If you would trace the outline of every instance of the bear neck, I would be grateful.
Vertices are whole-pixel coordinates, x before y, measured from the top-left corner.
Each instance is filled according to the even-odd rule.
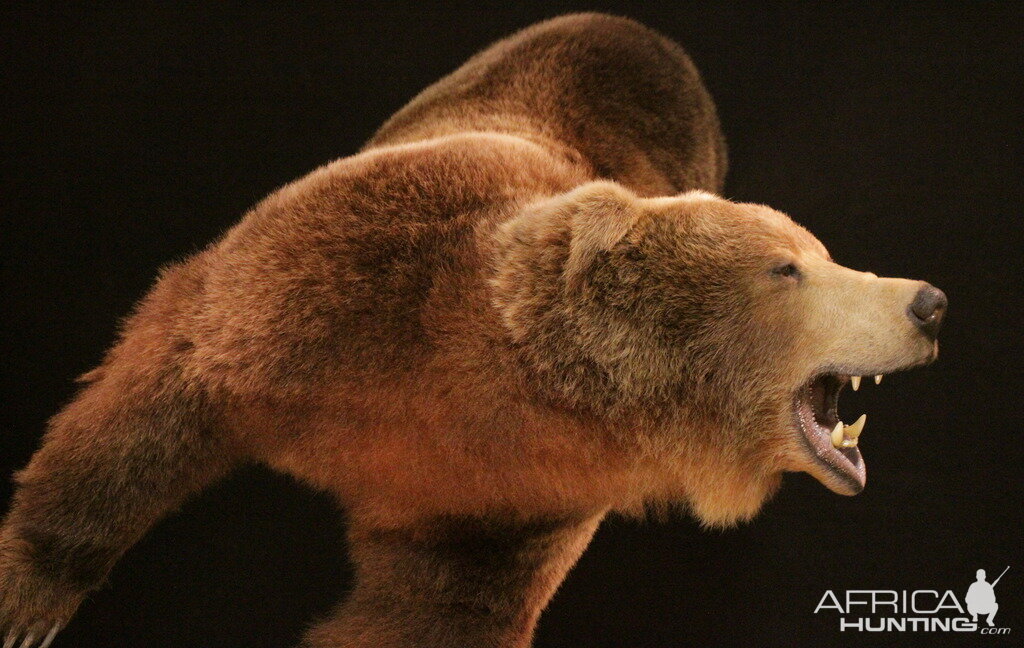
[[[308,639],[309,645],[373,646],[380,648],[415,647],[485,646],[497,648],[524,648],[530,645],[538,617],[560,583],[587,546],[604,513],[587,515],[550,517],[515,522],[506,516],[485,518],[445,517],[407,528],[382,530],[353,524],[349,534],[350,552],[356,568],[356,587],[331,621],[316,628]]]

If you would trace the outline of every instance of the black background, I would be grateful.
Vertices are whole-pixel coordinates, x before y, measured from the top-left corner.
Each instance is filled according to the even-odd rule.
[[[782,492],[752,524],[724,532],[703,532],[690,520],[606,523],[541,620],[536,646],[959,645],[1010,643],[1008,638],[840,634],[835,613],[812,614],[825,589],[952,589],[962,598],[977,568],[1013,567],[999,585],[999,624],[1024,634],[1022,527],[1021,306],[1022,12],[1011,4],[755,8],[740,4],[647,4],[610,10],[633,16],[681,42],[696,60],[717,103],[730,147],[729,197],[771,204],[811,228],[842,264],[884,275],[924,278],[947,291],[951,304],[938,364],[843,395],[843,419],[869,412],[865,443],[869,486],[858,498],[839,498],[805,475],[788,476]],[[499,36],[570,8],[508,2],[499,11],[324,4],[316,8],[230,9],[217,4],[189,9],[141,5],[105,12],[29,6],[5,9],[4,60],[3,258],[4,374],[0,471],[5,477],[28,461],[49,415],[73,394],[72,378],[96,364],[114,336],[117,321],[149,286],[159,266],[200,249],[272,189],[331,159],[353,153],[381,122],[419,91]],[[131,550],[58,640],[55,646],[288,646],[350,586],[341,517],[329,499],[261,469],[251,467],[201,495]]]

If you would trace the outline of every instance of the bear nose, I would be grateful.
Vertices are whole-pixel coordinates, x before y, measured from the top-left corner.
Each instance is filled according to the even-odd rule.
[[[924,284],[917,293],[908,310],[908,315],[923,333],[934,339],[937,335],[941,326],[948,303],[946,296],[942,291],[929,284]]]

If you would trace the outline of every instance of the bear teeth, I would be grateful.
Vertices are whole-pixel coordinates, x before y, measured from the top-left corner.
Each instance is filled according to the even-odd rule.
[[[853,424],[846,425],[840,420],[833,429],[830,436],[833,446],[837,448],[844,447],[848,448],[857,446],[859,437],[863,430],[866,420],[866,414],[862,414]]]
[[[839,421],[834,428],[831,434],[831,439],[834,447],[841,447],[844,439],[844,425],[842,421]]]
[[[853,389],[853,391],[857,391],[860,387],[860,382],[861,376],[850,376],[850,385]],[[878,385],[882,385],[882,378],[886,374],[878,374],[874,379],[874,384]]]
[[[862,376],[849,376],[851,387],[853,391],[858,391],[861,384]],[[876,385],[881,383],[884,374],[879,374],[874,376],[874,381]]]

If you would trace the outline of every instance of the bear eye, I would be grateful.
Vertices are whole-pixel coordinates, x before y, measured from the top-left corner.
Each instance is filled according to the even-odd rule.
[[[772,274],[777,276],[784,277],[799,278],[800,272],[798,267],[793,263],[786,263],[777,266],[772,270]]]

